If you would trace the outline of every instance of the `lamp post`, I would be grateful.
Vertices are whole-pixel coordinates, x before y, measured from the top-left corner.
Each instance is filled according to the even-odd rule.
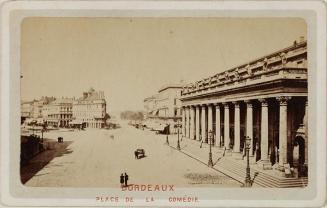
[[[41,141],[43,144],[43,135],[44,129],[41,130],[42,138],[41,136]]]
[[[247,187],[251,187],[252,185],[250,174],[249,158],[249,154],[251,139],[248,135],[246,138],[246,143],[245,141],[246,147],[245,145],[246,151],[247,162],[246,171],[246,175],[245,182],[244,186]]]
[[[168,134],[167,128],[166,130],[166,144],[169,145]],[[168,126],[168,125],[167,124],[167,126]]]
[[[179,130],[182,125],[179,123],[179,120],[176,126],[177,126],[178,135],[177,146],[178,151],[179,150],[181,150],[180,145],[179,134]]]
[[[208,165],[209,167],[213,167],[212,154],[211,146],[212,142],[213,134],[211,129],[208,133],[209,135],[209,156]]]

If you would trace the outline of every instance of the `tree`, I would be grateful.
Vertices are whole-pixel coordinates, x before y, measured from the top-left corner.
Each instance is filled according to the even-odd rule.
[[[135,111],[125,111],[120,114],[121,119],[126,120],[142,120],[144,119],[143,114],[143,112],[139,111],[133,112]]]

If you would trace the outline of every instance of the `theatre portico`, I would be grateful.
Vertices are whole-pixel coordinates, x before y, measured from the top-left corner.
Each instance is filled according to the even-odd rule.
[[[276,168],[284,173],[285,169],[293,168],[298,172],[298,176],[306,176],[308,165],[308,148],[307,125],[308,109],[307,66],[307,43],[304,39],[288,47],[210,77],[184,86],[181,94],[182,106],[183,136],[187,138],[202,141],[208,143],[208,132],[214,132],[213,141],[214,145],[224,148],[227,152],[226,156],[242,157],[245,139],[248,135],[251,140],[250,151],[251,161],[257,163],[264,169]]]

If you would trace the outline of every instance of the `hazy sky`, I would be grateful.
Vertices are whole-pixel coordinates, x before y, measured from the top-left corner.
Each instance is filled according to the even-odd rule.
[[[104,90],[109,111],[134,110],[143,110],[143,99],[155,93],[162,85],[183,80],[189,82],[201,79],[270,53],[288,46],[301,36],[307,37],[305,23],[302,19],[280,18],[172,18],[26,18],[22,24],[21,60],[22,76],[22,99],[29,100],[43,96],[55,96],[80,97],[82,93],[92,87],[97,90]]]

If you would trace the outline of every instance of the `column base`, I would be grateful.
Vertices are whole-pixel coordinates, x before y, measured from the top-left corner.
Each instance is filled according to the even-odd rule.
[[[256,164],[256,159],[255,155],[250,155],[249,158],[249,163],[252,164]]]
[[[299,168],[299,172],[300,176],[308,177],[308,164],[304,164],[301,168],[301,165]]]
[[[243,154],[242,156],[241,152],[232,152],[232,157],[236,159],[241,159],[239,160],[243,159]]]
[[[279,165],[280,164],[276,163],[271,167],[275,170],[279,170]]]
[[[272,169],[272,165],[270,161],[268,160],[260,160],[258,161],[257,162],[258,166],[264,170],[271,170]]]
[[[293,177],[294,171],[293,171],[291,167],[290,169],[290,164],[288,163],[283,164],[285,165],[276,164],[272,167],[275,167],[273,168],[280,171],[282,176],[289,178],[287,177]]]
[[[224,156],[226,156],[231,157],[232,155],[232,150],[231,149],[228,149],[224,150]]]

